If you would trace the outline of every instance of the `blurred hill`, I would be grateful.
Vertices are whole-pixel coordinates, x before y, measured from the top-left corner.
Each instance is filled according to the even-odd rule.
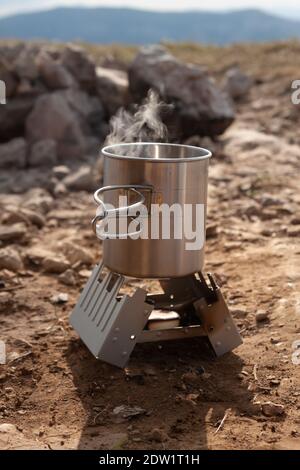
[[[132,44],[144,44],[158,42],[162,40],[179,41],[191,41],[218,44],[225,44],[238,42],[280,40],[300,36],[300,22],[282,18],[265,13],[259,10],[244,10],[220,13],[195,11],[181,12],[156,12],[118,8],[57,8],[52,10],[16,15],[0,19],[0,38],[45,39],[64,41],[79,40],[104,43],[104,44],[116,42]]]

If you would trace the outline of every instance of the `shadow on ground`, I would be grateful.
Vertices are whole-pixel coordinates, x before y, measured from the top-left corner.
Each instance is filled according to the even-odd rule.
[[[83,428],[78,448],[85,449],[208,449],[209,445],[208,433],[214,434],[229,407],[234,415],[253,415],[252,395],[241,382],[240,378],[243,362],[236,354],[230,353],[221,358],[215,359],[205,341],[196,338],[183,341],[173,341],[165,342],[160,345],[153,343],[137,345],[125,371],[96,360],[82,344],[79,340],[73,341],[67,352],[67,358],[73,374],[74,383],[86,414],[86,422]],[[123,420],[113,415],[113,409],[121,405],[142,407],[146,413],[129,420]],[[151,432],[157,427],[162,433],[153,441]]]

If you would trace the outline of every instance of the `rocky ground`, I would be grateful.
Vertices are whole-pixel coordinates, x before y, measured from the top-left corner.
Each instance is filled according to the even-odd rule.
[[[290,82],[296,78],[294,65],[300,45],[290,44],[225,48],[170,47],[178,57],[207,65],[219,82],[226,68],[238,62],[254,81],[249,93],[236,103],[236,119],[224,134],[216,139],[193,137],[192,141],[211,148],[215,155],[210,168],[208,212],[208,233],[205,270],[215,273],[244,340],[237,350],[216,360],[202,341],[194,340],[137,346],[126,370],[121,370],[94,359],[68,324],[68,318],[94,263],[101,259],[101,244],[95,238],[90,225],[95,209],[90,191],[74,191],[66,184],[59,185],[70,170],[56,166],[51,170],[54,183],[48,188],[25,189],[16,193],[11,188],[0,195],[1,215],[0,238],[0,308],[1,338],[7,346],[7,363],[0,366],[0,448],[8,449],[300,449],[300,361],[299,357],[300,321],[299,287],[300,283],[299,242],[300,228],[299,161],[300,155],[299,108],[291,103]],[[143,282],[130,282],[129,290]],[[30,170],[19,168],[28,175]]]

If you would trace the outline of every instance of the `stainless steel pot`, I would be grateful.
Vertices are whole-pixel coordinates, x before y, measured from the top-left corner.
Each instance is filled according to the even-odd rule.
[[[204,231],[207,199],[207,192],[208,164],[211,154],[208,150],[192,146],[160,143],[136,143],[132,144],[118,144],[103,148],[102,153],[104,157],[104,187],[95,192],[95,200],[101,207],[101,213],[96,216],[93,223],[95,232],[99,234],[101,222],[114,213],[120,216],[129,212],[127,207],[122,207],[115,209],[107,209],[108,204],[118,207],[119,196],[121,191],[127,195],[130,208],[145,205],[149,208],[149,226],[154,223],[151,208],[158,204],[180,204],[182,207],[187,204],[195,205],[204,205]],[[112,271],[132,277],[139,278],[158,278],[182,277],[199,271],[203,268],[204,246],[196,251],[186,249],[188,241],[185,235],[180,239],[165,239],[161,237],[157,239],[125,238],[118,232],[103,240],[103,262]],[[174,224],[175,218],[171,223],[171,234]]]

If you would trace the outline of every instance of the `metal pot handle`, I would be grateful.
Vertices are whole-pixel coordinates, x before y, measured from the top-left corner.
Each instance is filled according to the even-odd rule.
[[[94,199],[97,204],[102,207],[102,214],[96,215],[92,221],[92,227],[94,232],[98,238],[103,239],[107,238],[112,239],[126,238],[130,235],[133,236],[141,234],[142,228],[138,231],[129,233],[118,233],[120,234],[112,233],[103,233],[98,237],[97,227],[97,223],[104,220],[111,214],[121,214],[123,213],[128,214],[129,210],[140,208],[145,202],[145,196],[137,189],[149,190],[153,190],[152,186],[144,185],[109,185],[111,186],[106,186],[99,189],[94,193]],[[107,209],[104,202],[99,196],[107,191],[116,190],[118,189],[127,189],[133,192],[139,196],[140,200],[130,205],[116,208],[114,209]]]

